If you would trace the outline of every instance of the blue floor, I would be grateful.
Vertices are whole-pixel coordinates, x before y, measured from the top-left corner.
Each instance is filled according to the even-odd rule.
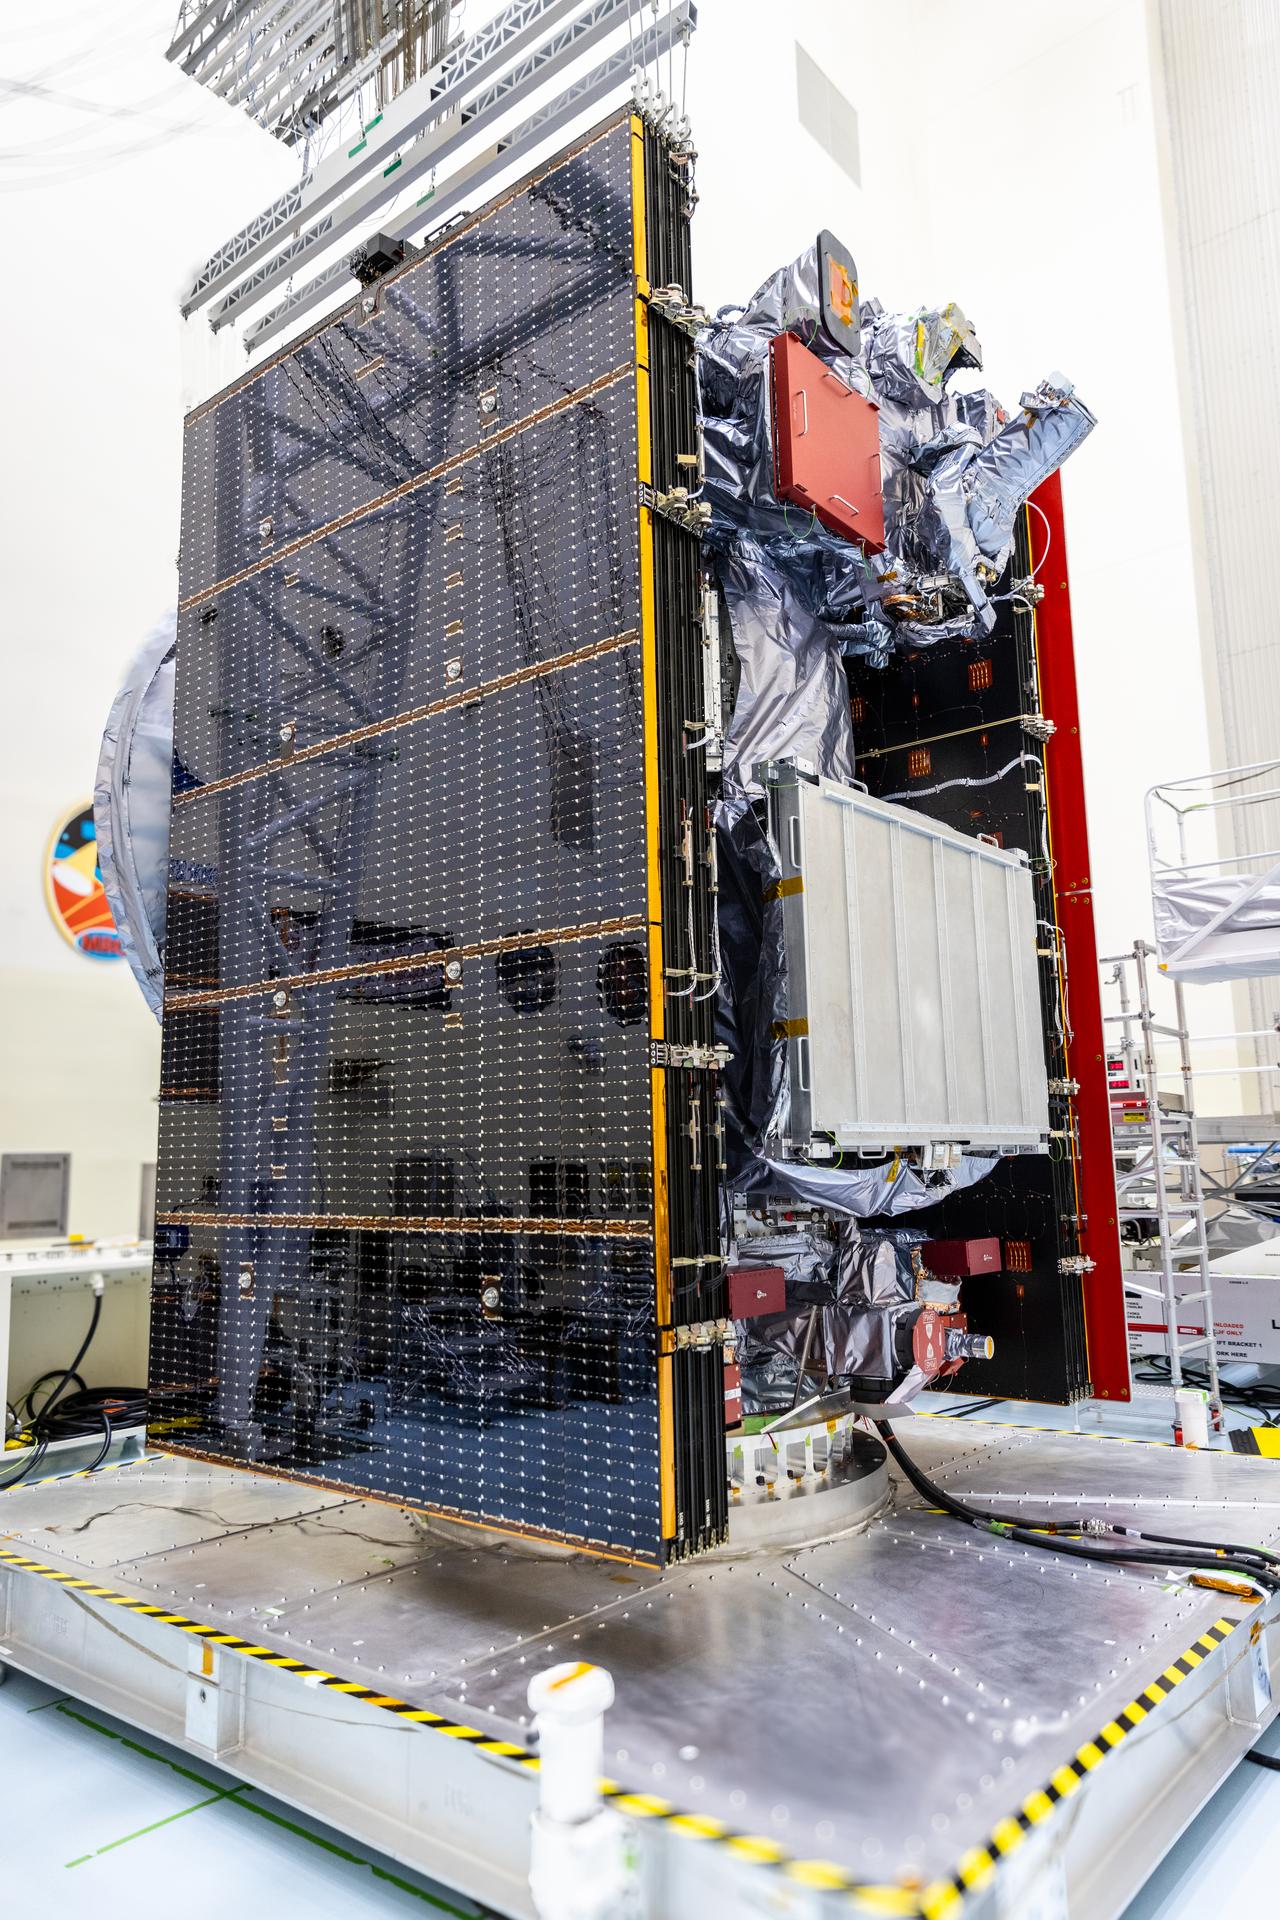
[[[1242,1761],[1211,1799],[1127,1909],[1122,1920],[1206,1920],[1206,1916],[1267,1915],[1276,1912],[1276,1886],[1280,1868],[1280,1773]],[[1280,1757],[1280,1724],[1274,1723],[1258,1742],[1259,1750]]]
[[[178,1913],[190,1920],[238,1915],[257,1920],[430,1920],[433,1915],[475,1917],[481,1909],[215,1768],[15,1671],[0,1690],[0,1860],[5,1912],[44,1910],[70,1920],[171,1920]]]

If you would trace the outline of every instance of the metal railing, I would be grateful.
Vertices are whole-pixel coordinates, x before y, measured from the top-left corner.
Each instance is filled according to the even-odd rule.
[[[1280,845],[1262,844],[1275,839],[1280,812],[1280,759],[1164,782],[1147,791],[1145,806],[1152,894],[1161,969],[1194,980],[1245,978],[1280,970]],[[1222,844],[1233,844],[1232,852],[1222,853]]]
[[[1151,994],[1157,950],[1140,939],[1129,953],[1102,957],[1104,997],[1110,987],[1118,1000],[1118,1010],[1104,1013],[1104,1024],[1118,1034],[1116,1049],[1123,1070],[1111,1080],[1112,1142],[1122,1236],[1125,1223],[1155,1222],[1158,1285],[1144,1284],[1127,1272],[1125,1289],[1153,1298],[1160,1306],[1169,1371],[1168,1393],[1175,1395],[1184,1384],[1184,1361],[1193,1354],[1207,1376],[1213,1421],[1220,1420],[1221,1400],[1206,1229],[1205,1196],[1195,1104],[1195,1076],[1181,982],[1161,973],[1173,1000],[1173,1020],[1157,1020]],[[1157,1049],[1163,1041],[1177,1050],[1175,1066],[1160,1066]],[[1195,1308],[1194,1321],[1203,1328],[1183,1337],[1183,1314]],[[1180,1092],[1161,1088],[1170,1079],[1180,1083]]]

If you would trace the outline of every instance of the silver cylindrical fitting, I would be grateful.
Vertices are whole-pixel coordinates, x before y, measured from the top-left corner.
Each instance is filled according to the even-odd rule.
[[[971,1332],[952,1329],[946,1333],[946,1348],[948,1360],[991,1360],[994,1355],[994,1340],[989,1336]]]

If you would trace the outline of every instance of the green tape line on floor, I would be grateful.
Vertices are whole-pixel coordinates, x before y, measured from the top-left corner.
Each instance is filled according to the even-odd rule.
[[[233,1788],[222,1789],[202,1800],[98,1847],[91,1853],[65,1863],[68,1868],[87,1863],[128,1843],[146,1836],[170,1825],[194,1812],[233,1799],[238,1795],[249,1790],[245,1785]]]
[[[173,1759],[98,1722],[90,1716],[59,1701],[50,1703],[78,1724],[174,1772],[181,1777],[210,1790],[206,1798],[64,1864],[69,1868],[79,1866],[130,1841],[161,1829],[205,1807],[227,1803],[268,1822],[351,1865],[366,1868],[376,1877],[457,1920],[476,1920],[477,1909],[465,1910],[451,1905],[359,1855],[264,1806],[242,1797],[255,1791],[249,1782],[222,1789]]]

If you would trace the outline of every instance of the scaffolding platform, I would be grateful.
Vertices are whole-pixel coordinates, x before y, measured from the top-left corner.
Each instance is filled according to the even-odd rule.
[[[463,1530],[435,1531],[405,1511],[313,1487],[155,1453],[116,1468],[17,1488],[0,1497],[0,1658],[272,1792],[506,1916],[532,1915],[527,1875],[538,1766],[525,1693],[534,1673],[568,1659],[607,1667],[617,1692],[604,1726],[608,1800],[635,1824],[636,1916],[820,1916],[853,1910],[927,1917],[1053,1913],[1112,1920],[1275,1712],[1280,1607],[1194,1587],[1164,1569],[1106,1569],[978,1533],[926,1508],[911,1489],[884,1479],[882,1508],[868,1523],[815,1546],[773,1546],[655,1569]],[[926,1417],[901,1422],[903,1441],[945,1489],[1026,1516],[1086,1512],[1198,1538],[1276,1545],[1280,1537],[1280,1474],[1265,1460]]]

